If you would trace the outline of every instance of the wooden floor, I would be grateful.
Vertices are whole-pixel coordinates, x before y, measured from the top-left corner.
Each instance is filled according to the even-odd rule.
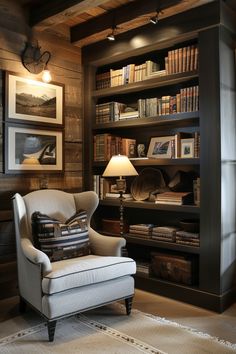
[[[236,303],[229,308],[224,313],[220,314],[170,299],[146,292],[137,290],[136,289],[133,307],[141,311],[165,318],[196,329],[199,331],[215,336],[232,343],[236,343]],[[18,308],[18,297],[14,297],[0,301],[0,320],[1,324],[0,327],[4,326],[4,332],[9,334],[13,331],[11,328],[7,329],[7,320],[15,317],[19,315]]]

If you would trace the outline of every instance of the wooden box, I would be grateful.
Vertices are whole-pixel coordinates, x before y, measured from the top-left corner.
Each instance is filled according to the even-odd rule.
[[[114,219],[102,219],[102,231],[108,234],[113,235],[119,236],[120,234],[120,220]],[[124,222],[123,231],[124,233],[128,232],[128,228],[127,223]]]
[[[180,283],[191,285],[196,283],[197,279],[197,270],[196,263],[195,259],[185,258],[187,257],[160,253],[151,253],[151,271],[153,275],[159,278]]]

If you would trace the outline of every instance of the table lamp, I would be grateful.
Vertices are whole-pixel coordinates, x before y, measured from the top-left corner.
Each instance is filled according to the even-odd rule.
[[[136,170],[130,161],[127,156],[118,154],[120,155],[116,155],[112,156],[103,174],[103,177],[119,177],[119,179],[116,179],[116,188],[120,195],[119,200],[120,198],[120,236],[123,237],[123,194],[126,190],[126,180],[124,177],[130,176],[134,176],[138,175],[137,171]]]

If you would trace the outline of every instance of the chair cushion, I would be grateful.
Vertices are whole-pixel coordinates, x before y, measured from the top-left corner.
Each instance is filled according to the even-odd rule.
[[[70,289],[106,281],[127,275],[135,274],[136,270],[136,264],[133,259],[126,257],[115,257],[105,256],[90,255],[82,257],[64,260],[52,263],[52,271],[43,278],[42,283],[43,294],[52,294],[61,292]]]
[[[32,228],[35,247],[47,254],[51,262],[57,261],[65,259],[83,256],[90,254],[87,220],[87,213],[83,210],[80,211],[67,220],[64,224],[59,221],[37,211],[32,214]]]

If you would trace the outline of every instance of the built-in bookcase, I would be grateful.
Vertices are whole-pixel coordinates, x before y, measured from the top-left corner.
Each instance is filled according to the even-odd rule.
[[[222,173],[235,185],[235,169],[227,165],[227,159],[235,161],[235,153],[231,152],[228,156],[225,147],[228,143],[221,137],[226,133],[235,142],[235,126],[232,131],[224,125],[225,120],[230,123],[235,118],[229,108],[227,116],[221,109],[228,104],[233,108],[235,96],[235,78],[234,43],[228,31],[217,26],[210,29],[202,29],[186,32],[185,26],[180,25],[178,35],[171,34],[170,28],[175,24],[167,21],[163,24],[163,38],[156,39],[155,32],[150,34],[153,40],[152,45],[146,28],[143,46],[122,52],[118,51],[119,43],[112,48],[105,43],[99,46],[100,53],[95,55],[89,47],[83,51],[85,67],[85,134],[86,144],[84,157],[86,189],[95,189],[101,200],[93,221],[94,227],[101,232],[103,219],[119,219],[119,199],[105,198],[114,181],[107,182],[101,176],[111,156],[120,153],[127,154],[139,173],[148,168],[161,170],[167,182],[171,180],[177,171],[192,172],[198,181],[200,200],[183,205],[155,203],[153,199],[142,201],[132,200],[128,198],[124,200],[126,224],[149,223],[162,226],[178,226],[181,219],[198,219],[200,224],[200,246],[170,242],[139,236],[130,232],[125,234],[128,254],[137,261],[139,271],[135,278],[137,287],[222,312],[233,297],[233,269],[226,269],[226,263],[231,259],[230,263],[235,265],[235,256],[230,255],[230,243],[235,242],[235,214],[228,218],[223,201],[225,196],[230,197],[230,187],[225,182]],[[194,265],[193,284],[187,285],[158,278],[147,272],[147,264],[150,264],[153,251],[190,259]],[[151,138],[173,137],[171,153],[167,158],[155,158],[151,156],[140,158],[136,155],[137,144],[144,144],[147,152]],[[185,157],[181,152],[181,138],[185,134],[193,143],[193,155]],[[223,73],[227,74],[224,80],[229,80],[234,92],[234,99],[227,89],[223,95],[221,83]],[[197,21],[200,14],[191,9],[189,19]],[[133,181],[131,176],[127,181],[127,194]],[[131,35],[122,37],[124,48]],[[230,65],[221,67],[219,59],[227,61]],[[175,17],[176,23],[181,23],[181,15]],[[205,11],[212,11],[212,5],[208,5]],[[231,206],[235,205],[235,201],[231,201]],[[225,274],[221,275],[224,268]]]

